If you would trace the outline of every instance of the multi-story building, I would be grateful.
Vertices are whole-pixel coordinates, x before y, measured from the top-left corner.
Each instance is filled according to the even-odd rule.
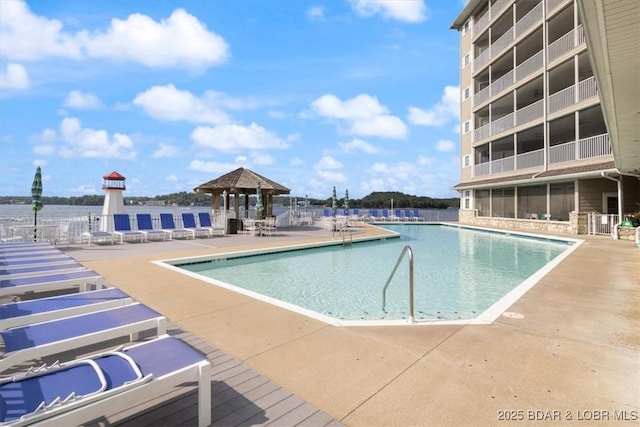
[[[461,94],[460,183],[454,187],[461,193],[460,221],[464,223],[566,232],[577,234],[587,233],[588,213],[625,214],[640,211],[640,32],[640,0],[470,0],[451,26],[460,33],[460,88]],[[619,222],[621,216],[599,216],[598,221]]]

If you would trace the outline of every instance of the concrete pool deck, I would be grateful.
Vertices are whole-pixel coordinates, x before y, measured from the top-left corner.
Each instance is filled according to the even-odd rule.
[[[629,424],[640,424],[640,249],[634,243],[597,236],[577,236],[585,242],[507,310],[514,315],[500,317],[492,325],[348,327],[336,327],[162,268],[150,261],[283,245],[331,240],[331,233],[312,227],[279,230],[274,237],[247,237],[236,235],[206,239],[115,245],[73,246],[61,249],[104,276],[108,282],[168,317],[181,328],[216,347],[348,426],[486,425],[527,424],[566,425],[569,416],[581,425],[598,424],[621,417]],[[360,233],[380,233],[363,224]]]

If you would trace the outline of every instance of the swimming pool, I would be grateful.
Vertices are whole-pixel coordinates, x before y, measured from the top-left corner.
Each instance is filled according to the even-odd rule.
[[[492,321],[574,248],[575,241],[560,240],[443,225],[386,224],[382,227],[397,233],[398,237],[352,244],[279,251],[274,253],[212,257],[204,262],[175,261],[171,264],[211,282],[335,324],[356,324],[373,322],[406,322],[409,313],[408,262],[405,258],[387,289],[386,310],[382,310],[382,290],[403,248],[409,244],[414,252],[415,318],[416,322],[485,323]]]

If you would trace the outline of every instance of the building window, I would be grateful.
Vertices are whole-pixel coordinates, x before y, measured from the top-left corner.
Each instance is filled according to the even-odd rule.
[[[469,190],[464,190],[463,193],[463,209],[470,209],[471,207],[471,191]]]
[[[468,21],[464,23],[463,30],[463,34],[466,34],[470,29],[470,21]]]
[[[469,167],[470,165],[470,155],[465,155],[463,158],[463,167]]]
[[[471,61],[470,57],[470,53],[467,53],[464,57],[463,63],[463,67],[465,67],[469,65]]]
[[[469,98],[470,96],[470,87],[468,87],[464,89],[464,94],[463,96],[465,100]]]
[[[463,125],[463,133],[468,133],[470,130],[470,121],[465,121]]]
[[[490,216],[490,190],[475,190],[475,205],[478,212],[478,216],[483,216],[487,217]]]

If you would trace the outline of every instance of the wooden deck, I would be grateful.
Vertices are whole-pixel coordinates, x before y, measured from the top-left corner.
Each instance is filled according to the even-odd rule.
[[[212,426],[293,426],[297,425],[312,426],[329,426],[336,427],[344,425],[251,369],[243,364],[191,334],[184,332],[169,324],[169,333],[180,338],[207,355],[212,364],[211,388],[212,392]],[[197,426],[197,390],[195,386],[187,386],[181,389],[177,389],[148,402],[142,407],[132,408],[124,412],[109,415],[107,419],[91,425],[99,426],[112,425],[130,427],[153,426]]]
[[[292,426],[301,425],[312,427],[328,426],[335,427],[344,425],[248,367],[244,364],[189,333],[183,331],[175,324],[169,322],[167,329],[168,334],[179,338],[206,355],[211,363],[212,426]],[[119,426],[130,427],[155,426],[198,426],[197,384],[186,384],[171,390],[145,403],[120,412],[105,414],[100,419],[92,420],[84,425],[92,427]],[[128,343],[127,339],[115,339],[99,345],[45,357],[40,361],[21,364],[7,371],[2,375],[25,371],[30,366],[69,360],[79,357],[102,352]]]

